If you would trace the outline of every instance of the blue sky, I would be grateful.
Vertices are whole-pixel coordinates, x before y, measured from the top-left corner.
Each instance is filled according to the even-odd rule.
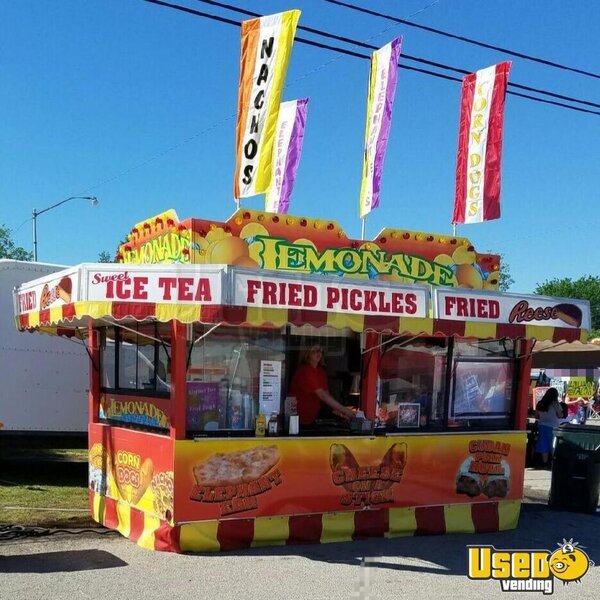
[[[240,49],[240,29],[135,0],[21,0],[3,3],[0,46],[0,221],[12,229],[18,245],[31,249],[31,208],[40,210],[72,195],[96,195],[101,203],[93,209],[85,200],[74,200],[38,218],[38,260],[67,264],[96,260],[103,249],[112,252],[135,222],[173,207],[181,219],[193,216],[224,220],[233,213],[234,136]],[[507,96],[502,183],[502,219],[482,224],[459,226],[459,234],[469,237],[477,250],[503,253],[515,280],[512,291],[529,292],[545,279],[600,274],[597,206],[600,200],[600,118]],[[289,213],[336,219],[352,238],[361,235],[358,210],[369,62],[295,43],[283,99],[311,98],[303,154]],[[367,237],[373,238],[383,226],[450,234],[461,85],[401,69],[382,185],[381,205],[367,220]],[[547,0],[477,2],[470,0],[441,0],[413,17],[413,21],[594,72],[600,72],[600,3],[593,0],[574,2]],[[266,14],[293,8],[302,9],[300,24],[380,45],[401,33],[404,52],[473,71],[511,57],[314,0],[293,2],[236,0],[235,5]],[[600,81],[514,58],[510,81],[600,103]],[[434,0],[356,2],[406,19]],[[191,0],[177,3],[237,20],[244,17]],[[242,203],[256,209],[264,207],[262,195]]]

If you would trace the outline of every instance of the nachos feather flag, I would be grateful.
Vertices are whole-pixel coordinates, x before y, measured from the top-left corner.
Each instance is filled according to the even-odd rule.
[[[272,182],[265,201],[265,211],[274,213],[287,214],[289,208],[290,198],[293,188],[302,150],[304,134],[308,105],[308,98],[281,103],[279,112],[273,153],[272,174]]]
[[[452,223],[477,223],[500,218],[500,186],[502,141],[505,98],[511,62],[504,62],[470,74],[463,78],[457,163],[455,200]]]
[[[234,184],[234,197],[238,199],[266,192],[271,183],[272,153],[280,101],[295,32],[300,14],[298,9],[242,22],[241,34],[241,63],[236,134],[236,166]]]
[[[373,209],[378,207],[379,201],[381,179],[385,154],[390,131],[392,112],[397,82],[398,61],[400,55],[402,38],[398,37],[388,44],[373,53],[371,60],[371,68],[367,107],[367,114],[363,170],[359,206],[360,217],[364,218]]]

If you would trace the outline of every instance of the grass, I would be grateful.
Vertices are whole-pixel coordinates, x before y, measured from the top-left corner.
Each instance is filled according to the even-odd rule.
[[[57,528],[74,528],[98,526],[91,518],[89,511],[87,479],[87,452],[83,450],[60,449],[44,450],[21,450],[4,456],[0,464],[0,525],[18,525]]]
[[[87,449],[73,449],[69,448],[63,449],[56,449],[52,448],[48,449],[20,448],[15,450],[9,449],[4,451],[3,457],[10,461],[20,461],[26,459],[43,462],[56,461],[62,461],[85,462],[88,460],[88,453]]]

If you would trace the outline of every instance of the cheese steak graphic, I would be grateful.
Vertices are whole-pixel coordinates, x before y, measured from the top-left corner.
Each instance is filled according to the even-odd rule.
[[[190,497],[194,501],[210,503],[219,503],[222,516],[258,508],[257,496],[281,484],[281,474],[278,469],[274,469],[280,458],[277,446],[257,446],[247,450],[228,453],[215,453],[206,460],[192,467],[196,485],[192,489]]]
[[[405,443],[396,443],[390,447],[378,465],[360,466],[351,451],[344,444],[333,444],[330,449],[330,466],[334,485],[343,487],[345,491],[340,501],[343,506],[358,506],[365,507],[394,501],[393,492],[393,485],[400,482],[407,462],[407,447]]]

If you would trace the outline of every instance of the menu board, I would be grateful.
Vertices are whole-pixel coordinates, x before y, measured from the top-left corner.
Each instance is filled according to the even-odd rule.
[[[274,412],[279,414],[281,405],[281,381],[282,365],[281,361],[266,360],[262,360],[260,370],[259,397],[259,406],[260,414],[269,415]]]

